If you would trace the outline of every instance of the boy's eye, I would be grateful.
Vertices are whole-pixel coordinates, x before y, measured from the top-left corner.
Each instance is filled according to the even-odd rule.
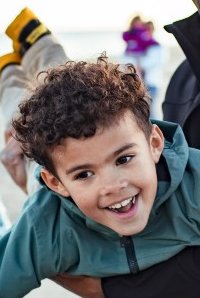
[[[125,156],[121,156],[121,157],[117,159],[116,164],[119,165],[128,163],[131,159],[132,161],[132,158],[135,156],[131,155],[127,155]]]
[[[75,176],[75,180],[83,180],[88,178],[92,176],[94,174],[90,171],[84,171],[79,173]]]

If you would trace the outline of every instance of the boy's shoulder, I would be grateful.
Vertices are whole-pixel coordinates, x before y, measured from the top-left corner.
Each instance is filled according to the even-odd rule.
[[[42,215],[42,217],[49,216],[51,217],[55,215],[62,206],[61,200],[63,200],[60,195],[48,188],[44,182],[41,177],[41,169],[42,167],[40,165],[36,167],[35,172],[35,177],[39,184],[40,185],[38,190],[33,193],[24,204],[23,213],[29,214],[32,218],[36,218]]]
[[[61,207],[61,198],[55,193],[54,193],[45,186],[42,186],[39,190],[35,192],[29,197],[25,203],[22,211],[22,215],[26,214],[26,216],[30,217],[32,221],[37,221],[42,215],[42,219],[43,218],[47,216],[51,218],[52,217],[56,214]]]
[[[49,227],[49,223],[54,223],[54,227],[59,230],[59,234],[63,230],[71,229],[71,226],[83,224],[84,226],[85,218],[82,213],[73,202],[70,197],[64,197],[51,190],[44,184],[40,189],[33,194],[30,198],[28,198],[24,205],[22,212],[20,215],[19,220],[23,217],[34,225],[36,229],[41,230]]]

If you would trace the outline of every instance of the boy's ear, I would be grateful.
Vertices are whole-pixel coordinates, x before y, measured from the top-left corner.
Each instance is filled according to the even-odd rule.
[[[153,157],[155,163],[158,163],[159,160],[164,147],[164,137],[162,132],[158,126],[154,124],[152,126],[152,132],[150,138],[150,145]]]
[[[42,168],[40,173],[43,180],[48,187],[52,190],[60,194],[65,197],[69,196],[69,194],[67,190],[64,185],[60,182],[58,178],[57,178],[46,169],[44,168]]]

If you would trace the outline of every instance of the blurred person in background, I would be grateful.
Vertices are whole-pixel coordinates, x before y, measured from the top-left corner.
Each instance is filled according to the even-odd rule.
[[[142,70],[140,66],[140,60],[141,56],[143,56],[146,50],[148,33],[143,21],[139,15],[135,16],[134,16],[130,23],[128,31],[123,32],[122,37],[123,39],[126,43],[126,47],[124,55],[124,63],[130,63],[134,64],[140,74],[142,74]]]
[[[162,117],[160,113],[160,107],[161,103],[158,101],[159,93],[163,78],[163,70],[164,66],[167,61],[166,53],[164,49],[158,41],[154,37],[155,28],[153,21],[149,21],[144,24],[147,30],[147,34],[149,42],[145,52],[140,61],[140,66],[143,71],[143,79],[152,99],[151,110],[151,119],[161,119]]]
[[[126,47],[124,55],[122,56],[121,63],[123,64],[132,63],[136,68],[139,74],[143,79],[152,99],[151,114],[151,118],[156,119],[161,119],[161,116],[159,112],[158,92],[161,85],[162,79],[162,72],[164,64],[166,61],[166,57],[164,54],[164,50],[160,43],[155,39],[154,35],[155,29],[154,24],[151,20],[146,22],[138,15],[131,20],[130,25],[128,31],[123,32],[122,37],[126,43]]]

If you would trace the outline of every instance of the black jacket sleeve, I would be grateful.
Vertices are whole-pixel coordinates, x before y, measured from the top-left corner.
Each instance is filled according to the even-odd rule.
[[[199,127],[200,111],[200,16],[197,11],[195,14],[185,19],[177,21],[164,27],[168,32],[173,34],[186,57],[186,59],[177,69],[174,73],[169,83],[166,93],[164,101],[162,105],[163,111],[163,116],[164,120],[179,123],[182,127],[189,145],[189,146],[200,149]]]

